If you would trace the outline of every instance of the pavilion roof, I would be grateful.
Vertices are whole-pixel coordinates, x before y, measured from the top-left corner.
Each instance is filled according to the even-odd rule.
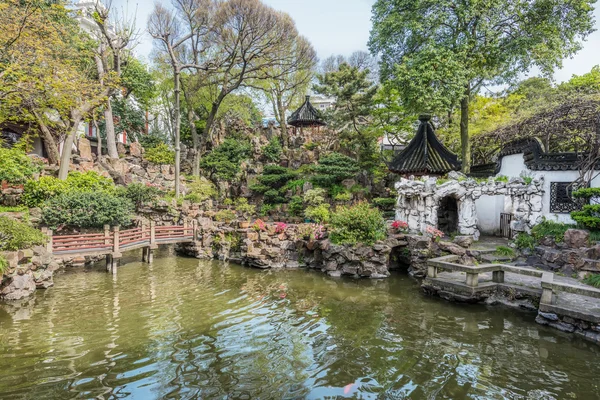
[[[308,127],[325,126],[326,124],[323,119],[319,111],[313,107],[310,101],[310,96],[306,96],[305,102],[288,118],[287,123],[292,126],[297,127]]]
[[[408,145],[391,163],[389,167],[390,171],[398,174],[407,175],[443,175],[451,171],[459,170],[462,165],[457,156],[445,147],[439,140],[435,134],[434,128],[430,121],[431,117],[428,115],[423,115],[419,117],[420,123],[416,135]]]

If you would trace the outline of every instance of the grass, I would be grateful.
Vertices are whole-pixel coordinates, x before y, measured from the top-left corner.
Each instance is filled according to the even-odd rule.
[[[512,248],[505,246],[500,246],[496,248],[495,255],[500,256],[514,257],[515,256],[515,252]]]
[[[600,288],[600,274],[589,274],[591,275],[587,275],[583,282],[591,286],[598,288]]]
[[[22,212],[28,211],[28,208],[25,206],[0,206],[0,213]]]

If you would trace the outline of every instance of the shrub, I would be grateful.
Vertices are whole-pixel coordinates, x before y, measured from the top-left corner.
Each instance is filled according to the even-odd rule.
[[[285,195],[287,183],[296,177],[296,173],[287,168],[276,165],[266,165],[262,175],[258,177],[258,184],[251,187],[253,191],[264,194],[266,202],[270,204],[278,204],[286,202]]]
[[[0,216],[0,251],[11,251],[28,248],[37,245],[41,245],[47,242],[47,237],[40,231],[22,222],[17,221],[11,218]]]
[[[33,161],[26,153],[26,141],[22,141],[11,148],[6,148],[0,145],[0,182],[5,181],[12,184],[22,184],[32,177],[41,170],[41,163]]]
[[[131,201],[135,206],[138,210],[144,203],[148,203],[158,198],[162,193],[162,191],[156,187],[140,183],[133,183],[126,186],[123,190],[122,195]]]
[[[312,179],[314,184],[324,187],[329,187],[333,185],[341,183],[345,179],[353,178],[360,170],[358,162],[347,156],[337,153],[332,153],[320,159],[318,164],[314,169],[316,174]]]
[[[493,180],[496,182],[508,183],[509,182],[509,178],[507,176],[501,175],[499,176],[498,176]]]
[[[295,191],[298,189],[302,189],[307,180],[303,179],[297,179],[287,182],[287,183],[285,187],[289,190]]]
[[[304,210],[304,205],[302,197],[298,196],[293,196],[289,204],[289,213],[294,216],[301,216]]]
[[[187,186],[188,192],[184,199],[192,202],[193,203],[200,203],[213,197],[217,195],[217,191],[215,187],[211,182],[204,178],[197,178],[190,182]]]
[[[369,245],[386,237],[386,226],[381,212],[377,209],[372,208],[365,201],[351,207],[341,207],[331,215],[331,239],[334,244],[350,244],[363,243]]]
[[[157,145],[146,150],[144,154],[144,158],[148,161],[154,164],[161,165],[173,165],[175,161],[175,152],[171,149],[166,144],[161,142]]]
[[[240,213],[247,218],[256,212],[256,206],[248,203],[248,199],[246,198],[239,198],[236,200],[235,207],[236,211]]]
[[[394,198],[377,198],[373,199],[373,204],[382,210],[393,210],[396,205],[397,200]]]
[[[330,206],[329,204],[321,204],[317,206],[311,206],[307,207],[304,213],[305,217],[316,222],[321,223],[328,223],[330,219],[330,214],[329,210]]]
[[[347,192],[337,194],[334,198],[334,200],[340,202],[347,202],[351,200],[352,196],[351,194]]]
[[[597,188],[582,188],[575,191],[573,191],[572,196],[575,198],[585,199],[589,199],[597,197],[600,197],[600,188],[596,187]]]
[[[592,204],[590,205],[584,205],[581,211],[575,211],[571,212],[571,218],[583,227],[588,229],[595,230],[600,229],[600,204]]]
[[[45,202],[42,211],[42,221],[53,229],[63,226],[85,228],[100,228],[106,225],[130,226],[134,207],[132,202],[127,198],[110,193],[104,192],[70,192],[64,193]]]
[[[166,138],[158,134],[152,132],[145,135],[139,135],[138,141],[143,148],[147,151],[151,149],[155,148],[161,144],[164,144]]]
[[[544,219],[541,223],[533,227],[531,232],[533,237],[538,241],[546,237],[552,237],[558,243],[563,241],[565,232],[569,229],[575,228],[575,225],[560,223]]]
[[[231,139],[226,139],[223,143],[201,159],[200,166],[209,176],[211,181],[215,182],[221,180],[231,181],[235,179],[240,171],[240,163],[251,154],[251,147],[248,142]]]
[[[0,253],[0,282],[2,279],[1,277],[8,267],[8,262]]]
[[[102,191],[107,192],[111,192],[115,190],[114,182],[110,179],[100,175],[93,171],[89,171],[84,173],[78,172],[70,172],[66,180],[61,180],[57,178],[49,176],[45,176],[41,177],[37,180],[30,180],[25,183],[24,188],[24,192],[21,200],[27,207],[35,207],[39,206],[45,201],[64,193],[77,192],[97,192]]]
[[[219,210],[215,215],[215,220],[218,221],[225,222],[229,222],[233,221],[236,217],[236,213],[234,211],[227,209],[223,210]]]
[[[273,162],[279,161],[282,153],[282,147],[280,143],[278,138],[273,137],[266,146],[262,147],[262,152],[266,159]]]
[[[260,209],[259,214],[259,215],[263,217],[268,215],[274,208],[274,206],[270,204],[263,204]]]
[[[588,274],[583,281],[587,284],[593,286],[597,288],[600,288],[600,274]]]
[[[514,242],[516,247],[519,249],[534,249],[536,244],[536,241],[534,237],[528,234],[524,233],[519,233],[516,237]]]
[[[326,194],[325,190],[324,190],[320,188],[316,188],[307,191],[304,196],[304,202],[310,206],[317,206],[324,203]]]

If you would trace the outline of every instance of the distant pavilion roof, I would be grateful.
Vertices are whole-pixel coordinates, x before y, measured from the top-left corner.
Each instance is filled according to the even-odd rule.
[[[322,118],[321,114],[318,110],[314,108],[310,102],[310,96],[306,96],[306,100],[298,110],[297,110],[288,118],[287,123],[292,126],[297,127],[308,127],[325,126],[326,124]]]
[[[408,145],[391,163],[389,167],[390,171],[398,174],[407,175],[443,175],[451,171],[460,170],[461,164],[456,155],[446,148],[435,135],[434,128],[430,122],[431,116],[422,114],[419,118],[420,122],[416,135]]]

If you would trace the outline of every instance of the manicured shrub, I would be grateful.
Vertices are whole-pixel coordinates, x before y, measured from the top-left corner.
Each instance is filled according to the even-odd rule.
[[[154,164],[161,165],[173,165],[175,161],[175,154],[174,150],[170,149],[168,145],[162,142],[154,147],[147,149],[144,154],[144,158],[148,161]]]
[[[217,195],[217,191],[213,183],[204,178],[197,178],[190,182],[187,186],[188,192],[184,199],[192,202],[193,203],[200,203],[209,199]]]
[[[84,173],[78,172],[70,172],[66,180],[61,180],[57,178],[49,176],[45,176],[41,177],[37,180],[30,180],[25,183],[24,188],[24,192],[21,200],[27,207],[37,207],[47,200],[65,193],[74,192],[111,192],[115,191],[115,186],[113,180],[102,176],[93,171],[89,171]]]
[[[47,237],[40,231],[22,222],[17,221],[11,218],[0,216],[0,251],[11,251],[28,248],[37,245],[41,245],[47,242]]]
[[[243,215],[243,216],[247,218],[252,215],[255,214],[256,210],[256,206],[248,203],[248,199],[241,197],[243,198],[238,198],[235,203],[235,207],[236,211]]]
[[[262,152],[266,159],[272,162],[279,161],[282,153],[282,147],[280,143],[278,138],[273,137],[266,146],[262,148]]]
[[[305,217],[313,221],[320,223],[328,223],[330,219],[330,210],[329,212],[330,205],[325,203],[317,206],[311,206],[307,207],[304,213]]]
[[[307,191],[304,196],[304,202],[310,206],[317,206],[324,203],[326,194],[325,190],[324,190],[320,188],[316,188]]]
[[[26,153],[25,149],[26,143],[23,141],[11,148],[6,148],[0,145],[0,182],[5,181],[11,184],[20,184],[24,183],[34,175],[40,172],[42,165],[41,163],[33,161]]]
[[[373,208],[366,202],[362,202],[350,207],[339,207],[331,216],[331,239],[334,244],[352,244],[363,243],[369,245],[386,237],[386,226],[381,212],[377,209]]]
[[[162,143],[164,143],[166,139],[167,138],[152,132],[151,133],[143,135],[139,135],[139,136],[138,140],[141,145],[146,151],[148,150],[156,147]]]
[[[215,215],[215,219],[216,221],[225,222],[229,222],[233,221],[236,217],[236,215],[234,211],[227,209],[223,210],[219,210]]]
[[[349,192],[343,192],[338,194],[334,197],[334,199],[335,201],[340,202],[347,202],[351,200],[352,196]]]
[[[352,178],[361,170],[357,161],[347,156],[337,153],[332,153],[319,160],[318,164],[314,169],[316,174],[312,179],[314,184],[324,187],[331,187],[332,185],[339,184],[344,180]]]
[[[226,139],[223,143],[201,159],[200,166],[208,175],[211,181],[215,182],[218,180],[232,181],[236,178],[240,171],[240,163],[249,156],[251,152],[251,145],[247,142],[230,139]]]
[[[289,213],[294,216],[299,216],[303,214],[304,209],[304,205],[302,197],[298,196],[293,196],[289,203]]]
[[[287,168],[276,165],[266,165],[262,175],[258,177],[258,184],[251,186],[251,190],[258,193],[263,193],[265,202],[269,204],[278,204],[285,203],[286,201],[285,195],[287,191],[287,183],[296,177],[296,173]]]
[[[143,204],[151,202],[155,200],[162,194],[161,190],[154,186],[144,184],[140,183],[132,183],[123,188],[119,194],[125,197],[131,201],[137,209],[141,208]]]
[[[118,225],[125,227],[130,226],[134,207],[132,202],[128,198],[105,192],[71,192],[62,194],[45,202],[42,208],[42,221],[47,225],[54,229],[59,227],[100,228],[106,224],[114,226]]]

